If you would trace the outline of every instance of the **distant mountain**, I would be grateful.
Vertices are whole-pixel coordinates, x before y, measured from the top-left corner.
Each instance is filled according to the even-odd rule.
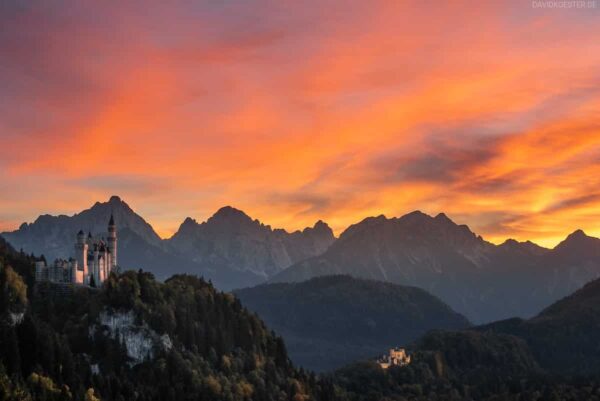
[[[323,275],[342,274],[420,287],[437,296],[471,320],[480,323],[516,316],[529,317],[540,311],[543,307],[579,288],[586,282],[600,275],[600,240],[586,236],[583,232],[575,232],[553,250],[540,247],[532,243],[509,240],[498,246],[488,242],[475,234],[465,225],[457,225],[444,214],[432,217],[420,212],[414,212],[399,218],[372,217],[350,227],[340,235],[339,239],[323,254],[297,263],[272,278],[270,282],[296,282]]]
[[[291,359],[303,367],[319,371],[334,369],[356,360],[372,357],[385,352],[387,348],[411,342],[431,329],[465,329],[469,324],[466,318],[450,309],[447,305],[422,289],[369,280],[352,278],[348,276],[326,276],[312,279],[306,282],[291,284],[270,284],[239,290],[235,292],[245,306],[256,313],[285,340]]]
[[[76,233],[82,229],[93,234],[101,234],[106,232],[109,218],[112,212],[117,223],[118,237],[118,263],[122,269],[142,269],[152,272],[162,280],[175,273],[192,273],[212,280],[217,287],[224,290],[254,285],[298,261],[322,253],[335,239],[331,230],[325,223],[319,221],[313,227],[291,233],[278,229],[274,229],[248,217],[244,212],[225,206],[204,223],[199,224],[190,218],[186,219],[176,234],[168,240],[162,240],[148,223],[117,196],[112,196],[107,203],[98,202],[90,208],[72,216],[41,216],[32,223],[23,223],[18,230],[1,234],[14,248],[38,255],[43,254],[49,261],[73,256]]]
[[[90,208],[72,216],[61,215],[59,216],[43,215],[39,217],[32,223],[23,223],[17,231],[1,233],[3,237],[7,239],[15,248],[44,255],[48,260],[72,256],[77,232],[81,230],[95,234],[106,233],[109,217],[113,214],[119,228],[119,241],[126,242],[130,240],[130,235],[134,235],[151,247],[162,247],[161,239],[147,222],[133,211],[128,205],[117,196],[112,196],[109,201],[103,203],[97,202]],[[120,246],[118,255],[122,262],[132,259],[133,255],[124,247]]]
[[[222,208],[204,223],[198,223],[190,217],[186,219],[173,237],[166,241],[168,249],[179,256],[190,260],[202,266],[220,266],[229,270],[242,272],[256,277],[250,282],[246,282],[245,285],[257,284],[299,261],[323,253],[335,240],[332,230],[322,221],[317,222],[313,227],[291,233],[281,229],[274,229],[251,218],[240,210],[228,206]]]

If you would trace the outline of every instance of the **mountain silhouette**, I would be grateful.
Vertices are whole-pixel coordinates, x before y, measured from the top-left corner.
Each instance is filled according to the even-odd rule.
[[[320,220],[312,227],[290,233],[280,229],[274,229],[251,218],[243,212],[230,206],[223,207],[205,222],[199,223],[187,217],[172,238],[162,240],[151,226],[126,203],[117,196],[113,196],[106,202],[96,202],[92,207],[72,216],[41,216],[32,223],[23,223],[17,231],[1,233],[14,247],[38,255],[43,254],[49,261],[72,256],[76,233],[80,230],[101,235],[106,232],[109,218],[113,213],[117,226],[118,234],[119,264],[122,269],[144,269],[153,273],[160,279],[165,279],[175,273],[192,273],[212,280],[217,287],[224,290],[258,284],[297,261],[320,254],[335,240],[332,230]]]
[[[433,217],[417,211],[398,218],[369,217],[345,230],[336,242],[321,255],[298,262],[272,278],[269,282],[300,282],[316,276],[341,274],[420,287],[435,295],[474,322],[481,323],[516,316],[531,317],[547,305],[577,289],[600,274],[600,240],[586,236],[583,232],[575,232],[553,249],[547,249],[528,242],[507,241],[500,245],[494,245],[474,233],[465,225],[458,225],[443,214]]]

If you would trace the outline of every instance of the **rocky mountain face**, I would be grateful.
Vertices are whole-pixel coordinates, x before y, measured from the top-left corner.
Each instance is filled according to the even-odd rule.
[[[210,279],[221,289],[239,288],[259,283],[298,261],[324,252],[335,239],[331,230],[325,223],[319,221],[313,227],[291,233],[265,225],[234,208],[224,207],[208,220],[200,224],[190,218],[185,220],[176,234],[170,239],[162,240],[148,223],[117,196],[112,196],[108,202],[98,202],[90,208],[72,216],[41,216],[32,223],[25,223],[17,230],[1,234],[14,248],[38,255],[42,254],[50,261],[73,256],[76,233],[80,230],[94,234],[105,233],[110,215],[114,215],[118,232],[118,262],[122,269],[143,269],[153,272],[159,279],[164,279],[175,273],[191,273]]]
[[[166,241],[169,250],[182,257],[204,266],[223,266],[230,270],[244,272],[256,276],[254,284],[263,281],[296,262],[323,253],[335,240],[332,230],[324,223],[319,221],[313,227],[291,233],[262,224],[257,220],[253,220],[243,212],[229,206],[222,208],[205,222],[199,223],[188,217],[173,237]]]
[[[442,214],[432,217],[420,212],[414,212],[399,218],[372,217],[348,228],[332,246],[322,255],[299,262],[272,278],[270,282],[299,282],[316,276],[343,274],[420,287],[435,295],[474,322],[486,322],[515,316],[528,317],[600,275],[600,240],[589,237],[580,231],[574,233],[554,249],[546,249],[529,242],[507,241],[500,245],[491,244],[475,234],[466,225],[458,225]]]
[[[147,222],[133,211],[128,205],[117,196],[112,196],[109,201],[103,203],[97,202],[90,208],[72,216],[61,215],[57,216],[45,215],[40,216],[32,223],[23,223],[17,231],[1,233],[3,237],[7,239],[15,249],[22,249],[27,252],[33,252],[38,255],[42,254],[50,261],[55,259],[72,256],[77,232],[81,230],[92,233],[93,235],[106,233],[109,219],[112,212],[119,226],[119,241],[128,241],[131,234],[135,235],[152,247],[161,247],[161,239]],[[126,248],[121,247],[124,252],[119,252],[119,256],[127,260],[129,256]]]
[[[411,342],[431,329],[457,330],[469,326],[467,319],[454,311],[440,300],[421,289],[377,281],[352,278],[348,276],[328,276],[315,278],[301,283],[289,283],[267,284],[236,291],[235,294],[249,310],[256,312],[275,332],[284,338],[292,361],[305,368],[320,371],[331,370],[356,360],[371,358],[384,353],[390,348]]]

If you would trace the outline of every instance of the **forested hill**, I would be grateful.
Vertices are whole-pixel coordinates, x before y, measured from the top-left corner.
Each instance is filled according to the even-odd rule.
[[[356,360],[374,357],[392,347],[410,343],[431,329],[458,330],[469,326],[467,319],[453,310],[436,297],[419,288],[400,285],[373,280],[359,279],[343,275],[314,278],[300,283],[282,283],[266,284],[234,292],[247,308],[255,312],[278,334],[283,336],[291,358],[296,364],[313,370],[322,371],[337,368]]]
[[[513,319],[497,322],[479,328],[477,330],[511,334],[525,339],[541,364],[546,369],[559,374],[593,375],[600,376],[600,279],[591,282],[571,295],[551,305],[534,318],[527,320]]]
[[[462,331],[450,332],[437,331],[428,333],[411,346],[412,361],[410,365],[383,371],[374,363],[363,363],[349,366],[336,373],[337,384],[348,391],[348,396],[355,400],[387,399],[400,400],[427,400],[431,399],[464,400],[600,400],[600,349],[598,341],[600,337],[600,280],[595,280],[569,296],[551,305],[534,318],[526,320],[514,318]]]
[[[130,271],[118,276],[113,274],[101,289],[38,286],[34,294],[21,277],[31,275],[33,259],[5,247],[1,249],[0,286],[1,290],[0,357],[0,399],[38,400],[285,400],[332,399],[333,386],[295,369],[288,359],[283,341],[272,334],[256,316],[246,311],[233,295],[216,291],[211,284],[192,276],[176,276],[160,284],[148,273]]]

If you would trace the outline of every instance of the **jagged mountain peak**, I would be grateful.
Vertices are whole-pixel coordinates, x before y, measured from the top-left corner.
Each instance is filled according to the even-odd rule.
[[[526,241],[519,241],[510,237],[498,246],[498,250],[520,254],[541,255],[546,253],[550,250],[528,240]]]
[[[231,206],[221,207],[212,217],[199,224],[189,217],[182,223],[179,229],[166,243],[169,249],[179,256],[191,260],[200,265],[212,268],[216,265],[220,270],[227,269],[238,274],[246,274],[248,283],[254,284],[265,279],[300,260],[315,256],[325,251],[335,239],[333,232],[325,222],[318,222],[312,227],[290,233],[283,229],[274,229],[270,226],[253,219],[244,212]]]
[[[572,233],[567,236],[566,240],[575,240],[579,239],[590,238],[582,229],[577,229]]]
[[[182,226],[185,225],[196,225],[198,224],[196,220],[188,216],[188,218],[187,216],[182,224]]]
[[[583,230],[579,229],[568,235],[565,239],[556,246],[555,249],[570,248],[576,246],[583,246],[593,244],[600,244],[600,240],[597,238],[588,236]]]
[[[523,241],[519,241],[515,239],[511,238],[510,238],[508,239],[507,239],[502,243],[498,246],[505,247],[511,247],[515,248],[520,247],[531,247],[544,248],[540,246],[529,240]]]
[[[242,210],[229,206],[225,206],[218,209],[215,213],[199,226],[213,230],[221,231],[226,230],[254,232],[258,231],[267,230],[271,231],[270,227],[263,225],[259,220],[254,220]]]
[[[388,218],[384,215],[380,215],[375,217],[367,217],[360,222],[349,227],[340,236],[341,241],[359,234],[380,232],[383,230],[390,230],[389,235],[400,235],[400,233],[415,237],[434,239],[442,237],[446,239],[453,239],[460,242],[469,241],[485,242],[482,238],[473,233],[468,226],[463,224],[459,225],[452,220],[444,213],[440,213],[434,217],[417,210],[399,217]]]
[[[170,238],[172,238],[178,235],[182,235],[187,234],[185,235],[193,234],[194,230],[196,230],[199,225],[197,221],[189,216],[184,219],[184,220],[180,225],[178,229],[175,234]]]
[[[333,231],[327,223],[321,220],[318,220],[313,226],[312,228],[308,227],[303,230],[304,233],[311,231],[318,233],[320,233],[331,234],[333,237]]]
[[[508,238],[499,246],[516,246],[520,244],[520,242],[512,238]]]
[[[577,260],[595,260],[596,258],[600,258],[600,239],[589,236],[579,229],[569,235],[554,248],[554,254],[562,261],[568,260],[572,261]]]
[[[357,223],[351,225],[342,232],[339,238],[342,242],[360,233],[365,232],[373,227],[378,226],[385,224],[388,220],[384,215],[380,215],[376,217],[367,217]]]
[[[106,209],[118,210],[119,209],[129,211],[133,211],[129,205],[120,197],[116,195],[112,195],[106,202],[96,202],[91,209],[99,208]]]
[[[211,217],[216,218],[240,218],[252,220],[246,213],[241,210],[231,206],[227,205],[228,206],[224,206],[217,210],[217,212]]]
[[[115,222],[122,241],[126,241],[128,237],[127,232],[132,232],[154,246],[160,246],[161,240],[152,227],[125,202],[119,196],[112,196],[105,202],[95,202],[91,207],[71,216],[63,215],[54,216],[47,214],[39,216],[32,224],[22,224],[18,230],[3,234],[12,244],[31,252],[38,254],[42,253],[51,259],[71,256],[73,251],[73,242],[77,233],[81,230],[101,235],[107,231],[109,220],[112,215]],[[125,256],[126,261],[127,251],[121,251],[120,255]]]
[[[447,213],[439,212],[435,217],[436,220],[448,221],[452,223],[455,223],[445,214]]]

